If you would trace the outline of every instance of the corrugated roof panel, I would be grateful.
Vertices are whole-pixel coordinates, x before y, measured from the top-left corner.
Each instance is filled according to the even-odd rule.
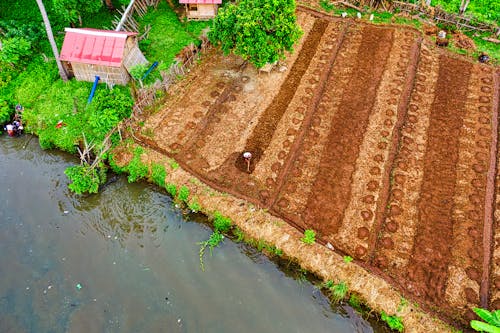
[[[126,32],[120,32],[91,29],[78,29],[66,28],[66,34],[60,56],[60,60],[117,67],[121,66],[126,40],[128,36],[136,35],[136,33]]]

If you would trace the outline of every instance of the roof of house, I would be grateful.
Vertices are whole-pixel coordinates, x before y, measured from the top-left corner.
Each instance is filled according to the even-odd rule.
[[[222,0],[179,0],[179,3],[182,4],[221,4],[222,2]]]
[[[60,55],[60,60],[80,63],[120,67],[123,59],[125,45],[127,37],[138,34],[134,32],[120,32],[87,28],[78,29],[70,28],[65,28],[66,33],[62,48]]]

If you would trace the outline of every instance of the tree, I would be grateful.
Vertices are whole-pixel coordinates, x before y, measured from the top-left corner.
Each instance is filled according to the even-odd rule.
[[[296,8],[294,0],[241,0],[236,5],[229,3],[219,11],[209,35],[210,41],[215,45],[219,45],[226,55],[232,52],[260,68],[268,63],[273,63],[285,57],[285,51],[292,51],[294,43],[298,40],[302,33],[296,22],[295,8]]]
[[[102,5],[102,0],[53,0],[54,9],[58,15],[59,15],[65,20],[73,25],[74,25],[78,22],[81,27],[82,24],[81,16],[85,14],[90,14],[97,13],[101,9]]]
[[[42,0],[36,0],[42,16],[47,34],[49,41],[53,51],[54,55],[58,68],[60,76],[63,81],[67,81],[68,77],[66,72],[59,58],[59,54],[57,46],[55,42],[50,23],[43,3]]]

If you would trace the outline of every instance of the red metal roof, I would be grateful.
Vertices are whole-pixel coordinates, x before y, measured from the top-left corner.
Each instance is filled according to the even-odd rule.
[[[221,4],[222,2],[222,0],[179,0],[179,3],[182,4]]]
[[[66,28],[66,33],[62,48],[60,55],[60,60],[80,63],[120,67],[123,59],[125,43],[128,36],[132,36],[138,34],[133,32],[120,32],[87,28],[78,29]]]

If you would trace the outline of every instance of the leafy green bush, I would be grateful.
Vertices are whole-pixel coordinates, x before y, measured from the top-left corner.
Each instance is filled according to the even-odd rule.
[[[227,232],[230,230],[231,226],[231,219],[222,215],[221,213],[217,212],[214,213],[214,218],[213,223],[215,230],[219,231],[220,232]]]
[[[304,233],[304,237],[302,238],[301,239],[302,242],[306,244],[314,244],[315,242],[315,237],[316,235],[314,231],[310,229],[306,229]]]
[[[189,195],[190,193],[189,188],[184,185],[182,185],[179,190],[177,197],[178,200],[182,202],[187,203],[188,201]]]
[[[396,330],[399,332],[403,332],[404,328],[401,318],[395,315],[390,316],[383,311],[381,313],[381,319],[388,324],[388,325],[391,329]]]
[[[148,70],[148,66],[147,66],[144,64],[140,64],[133,66],[130,70],[130,74],[135,80],[139,81],[146,72]]]
[[[80,165],[68,167],[64,172],[71,182],[68,187],[72,191],[78,194],[87,193],[97,193],[98,191],[99,185],[105,182],[105,172],[101,172],[96,168],[92,168],[87,164],[83,165]]]
[[[219,11],[209,32],[209,39],[215,45],[220,45],[222,50],[226,54],[233,53],[252,63],[255,67],[260,68],[268,63],[273,63],[285,57],[285,51],[292,51],[294,43],[298,40],[302,32],[296,22],[295,7],[295,2],[287,0],[240,0],[236,4],[228,3]]]
[[[166,191],[173,197],[171,198],[175,198],[175,197],[177,193],[177,188],[175,184],[167,183],[165,186]]]
[[[13,37],[2,41],[2,47],[0,51],[0,62],[6,63],[13,66],[20,65],[25,59],[26,61],[27,56],[31,54],[31,43],[26,39],[22,37]]]
[[[161,164],[153,163],[152,166],[151,178],[154,183],[161,187],[165,187],[165,183],[166,173],[165,167]]]
[[[126,169],[129,174],[127,179],[129,183],[137,181],[144,178],[148,175],[148,166],[142,162],[141,157],[143,150],[141,147],[136,147],[134,150],[134,155],[132,159],[127,166]]]
[[[6,123],[10,120],[13,113],[14,113],[13,108],[10,107],[7,101],[0,99],[0,125],[2,125]],[[2,131],[3,127],[4,126],[0,126],[0,132]]]
[[[133,100],[128,92],[115,88],[111,90],[105,89],[98,89],[92,102],[88,107],[89,117],[88,121],[96,138],[104,138],[109,131],[113,128],[123,119],[130,117],[132,112]]]

